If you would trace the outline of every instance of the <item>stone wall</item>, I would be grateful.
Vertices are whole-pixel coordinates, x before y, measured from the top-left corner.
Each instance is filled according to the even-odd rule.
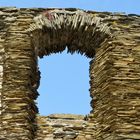
[[[78,9],[68,8],[70,9],[45,9],[39,8],[29,9],[23,8],[19,9],[15,8],[0,8],[0,122],[0,140],[37,140],[42,139],[51,140],[55,139],[60,140],[67,140],[71,139],[80,140],[131,140],[140,139],[140,116],[140,91],[139,93],[140,81],[139,77],[140,75],[140,40],[140,16],[132,14],[128,15],[116,13],[85,11]],[[91,104],[92,108],[91,112],[87,116],[65,115],[51,115],[46,117],[37,116],[38,110],[35,103],[38,94],[37,90],[39,85],[40,75],[38,66],[37,57],[41,57],[55,53],[64,51],[67,45],[68,52],[72,53],[76,52],[94,59],[90,63],[90,95],[92,98]]]
[[[96,133],[96,139],[118,140],[131,139],[140,139],[140,135],[139,118],[139,111],[140,107],[139,96],[139,83],[140,81],[139,76],[140,72],[139,67],[140,61],[138,57],[140,53],[138,50],[140,49],[139,38],[140,24],[132,19],[129,26],[128,23],[128,17],[127,20],[117,19],[114,24],[113,27],[115,26],[116,30],[120,32],[119,35],[116,36],[96,50],[96,54],[95,59],[91,64],[91,71],[90,69],[91,77],[91,92],[94,100],[93,103],[94,112],[93,113],[96,120],[99,124]]]
[[[53,139],[58,140],[90,140],[94,139],[94,135],[95,127],[93,123],[87,120],[88,119],[87,116],[78,115],[66,114],[52,114],[54,115],[45,116],[47,117],[39,116],[37,118],[37,122],[39,129],[38,127],[37,135],[35,139],[38,140],[49,140]]]
[[[0,23],[0,124],[1,122],[2,118],[1,113],[2,115],[2,86],[3,76],[3,72],[4,58],[4,54],[5,52],[3,44],[5,40],[6,29],[5,28],[5,24],[2,17],[0,15],[0,20],[1,18]],[[2,126],[0,125],[0,135],[2,135],[1,132],[2,130]]]

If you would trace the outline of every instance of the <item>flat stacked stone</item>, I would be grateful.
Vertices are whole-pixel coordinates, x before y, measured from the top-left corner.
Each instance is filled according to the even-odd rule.
[[[126,15],[122,13],[97,12],[89,11],[85,11],[78,9],[55,9],[31,8],[33,9],[23,8],[19,9],[15,8],[4,8],[0,8],[0,122],[0,140],[32,140],[36,138],[36,129],[37,131],[38,138],[43,137],[49,140],[54,139],[60,140],[65,139],[75,139],[80,140],[84,139],[107,140],[131,140],[140,139],[140,91],[139,93],[140,87],[140,62],[140,16],[134,14]],[[37,89],[39,85],[40,75],[37,62],[38,56],[41,57],[55,53],[62,52],[66,47],[71,54],[77,52],[93,59],[90,64],[90,94],[92,98],[91,104],[92,110],[88,116],[83,119],[68,115],[54,115],[40,118],[39,124],[36,123],[36,115],[38,112],[35,101],[38,95]],[[47,120],[47,126],[42,124],[46,124]]]
[[[80,115],[64,114],[53,114],[45,117],[41,116],[38,116],[37,119],[37,123],[38,129],[36,137],[36,140],[44,140],[42,139],[49,140],[80,140],[89,140],[89,138],[93,139],[93,134],[95,127],[94,129],[94,124],[87,121],[85,116]]]

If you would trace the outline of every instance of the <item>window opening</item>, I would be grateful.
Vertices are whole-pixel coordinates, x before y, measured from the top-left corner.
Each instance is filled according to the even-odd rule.
[[[59,114],[63,113],[68,114],[80,114],[82,115],[89,114],[91,109],[90,105],[91,97],[90,99],[89,87],[90,89],[89,80],[89,63],[90,59],[86,57],[76,53],[72,55],[66,52],[68,51],[66,49],[62,54],[58,53],[50,55],[51,56],[46,56],[42,59],[39,59],[39,68],[41,73],[40,86],[38,90],[40,95],[37,100],[40,115],[46,115],[59,113]]]

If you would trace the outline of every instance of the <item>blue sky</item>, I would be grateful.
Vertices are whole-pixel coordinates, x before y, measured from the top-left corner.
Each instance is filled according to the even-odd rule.
[[[57,54],[45,57],[43,59],[39,59],[39,65],[41,72],[41,84],[39,89],[40,95],[38,99],[38,105],[41,115],[46,115],[54,113],[65,113],[84,114],[88,114],[90,110],[90,103],[89,90],[88,92],[89,86],[89,62],[90,60],[85,57],[78,54],[71,55],[66,53],[66,50],[61,54]],[[140,0],[0,0],[0,6],[8,7],[6,6],[27,7],[42,7],[46,8],[51,7],[63,7],[61,8],[73,7],[88,10],[98,11],[121,12],[125,12],[126,14],[131,13],[140,14]]]
[[[129,13],[135,13],[139,14],[140,10],[139,6],[140,4],[140,0],[0,0],[0,6],[8,6],[25,7],[74,7],[84,9],[94,10],[99,11],[110,11],[115,12],[119,11]]]
[[[91,100],[89,96],[89,61],[91,60],[86,58],[86,57],[79,54],[74,54],[72,55],[67,53],[66,49],[62,54],[59,53],[44,57],[43,59],[40,59],[39,64],[41,72],[42,72],[41,83],[39,90],[41,95],[38,99],[38,101],[40,109],[41,114],[46,115],[44,114],[61,113],[65,113],[84,114],[88,114],[90,110],[90,100]]]

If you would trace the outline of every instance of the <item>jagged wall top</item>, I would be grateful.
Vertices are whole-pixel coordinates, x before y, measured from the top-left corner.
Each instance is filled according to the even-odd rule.
[[[139,26],[140,20],[140,16],[133,14],[126,15],[123,13],[114,13],[104,12],[86,11],[82,10],[73,8],[59,9],[51,8],[45,9],[47,8],[29,8],[1,7],[0,10],[0,30],[3,31],[9,30],[9,26],[13,26],[17,21],[19,17],[29,17],[33,20],[25,22],[29,24],[18,32],[22,32],[29,33],[32,37],[32,41],[36,48],[37,48],[38,56],[43,57],[44,55],[48,55],[52,53],[62,52],[67,46],[68,52],[73,53],[76,51],[79,53],[84,54],[88,57],[94,57],[95,49],[100,47],[103,42],[113,37],[117,37],[123,32]]]

